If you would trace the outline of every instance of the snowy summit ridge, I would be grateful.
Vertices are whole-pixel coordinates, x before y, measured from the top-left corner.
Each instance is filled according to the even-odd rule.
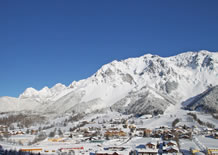
[[[33,98],[40,100],[38,101],[48,99],[55,96],[63,91],[67,89],[68,88],[64,85],[60,83],[59,83],[57,84],[51,88],[50,89],[46,86],[40,90],[38,91],[35,89],[31,87],[26,89],[19,97],[20,99]]]
[[[218,53],[203,50],[198,52],[188,52],[165,58],[155,55],[147,54],[137,58],[131,58],[120,61],[114,61],[101,67],[94,75],[86,79],[72,82],[68,87],[62,84],[57,84],[51,88],[45,87],[38,91],[33,88],[27,88],[18,98],[8,99],[4,97],[0,97],[0,111],[3,111],[38,110],[46,112],[48,111],[61,113],[73,111],[78,112],[92,112],[96,110],[111,108],[118,111],[129,113],[163,113],[168,106],[176,104],[199,94],[206,90],[210,86],[218,85]]]

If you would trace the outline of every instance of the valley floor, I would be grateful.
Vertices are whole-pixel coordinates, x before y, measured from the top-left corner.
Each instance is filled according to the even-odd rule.
[[[12,131],[6,126],[1,125],[0,130],[2,134],[0,144],[3,150],[15,150],[18,152],[28,152],[44,154],[79,154],[90,155],[111,154],[115,153],[124,155],[145,153],[154,154],[168,154],[172,153],[177,154],[196,154],[196,152],[200,152],[203,154],[209,154],[218,153],[218,121],[209,115],[197,112],[184,110],[180,103],[169,107],[163,115],[153,116],[134,117],[133,115],[123,115],[119,113],[109,111],[105,113],[97,113],[84,116],[81,120],[73,122],[66,122],[66,116],[57,118],[49,123],[55,123],[55,125],[48,128],[42,126],[39,131],[39,125],[29,128],[16,128]],[[204,122],[208,122],[214,125],[212,129],[200,124],[195,120],[188,113],[196,114],[199,119]],[[42,132],[45,137],[37,141],[36,140]],[[176,119],[178,120],[173,128],[172,125]],[[7,132],[11,134],[7,136],[3,134]],[[28,134],[26,130],[30,130]],[[55,134],[51,135],[52,131]]]

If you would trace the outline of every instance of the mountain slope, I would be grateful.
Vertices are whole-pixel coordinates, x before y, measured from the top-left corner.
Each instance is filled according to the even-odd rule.
[[[209,113],[207,112],[211,113],[211,112],[213,113],[218,112],[218,85],[211,88],[208,88],[207,90],[200,94],[195,97],[194,98],[192,102],[187,105],[187,107],[193,110],[203,111]]]
[[[122,99],[114,104],[112,107],[112,109],[116,110],[116,111],[128,114],[137,114],[141,115],[146,114],[152,114],[156,115],[159,114],[163,114],[165,110],[169,105],[173,104],[173,106],[177,102],[170,98],[166,95],[161,94],[157,92],[153,89],[148,87],[142,87],[141,89],[136,91],[132,91],[126,96]]]
[[[95,74],[88,78],[77,82],[74,81],[71,85],[67,87],[61,84],[58,84],[50,89],[46,87],[39,91],[29,87],[16,101],[15,105],[19,104],[18,108],[13,108],[13,104],[10,99],[3,97],[0,100],[0,111],[5,112],[3,111],[25,110],[26,104],[23,103],[24,100],[29,102],[28,110],[32,108],[32,110],[37,111],[37,110],[45,113],[50,112],[58,113],[59,114],[67,112],[90,112],[111,107],[122,112],[135,113],[146,113],[150,111],[151,113],[158,112],[162,113],[170,105],[178,103],[203,92],[210,86],[218,85],[218,53],[216,53],[205,51],[201,51],[197,52],[189,52],[170,57],[165,58],[155,55],[147,54],[137,58],[131,58],[120,61],[114,61],[101,67]]]

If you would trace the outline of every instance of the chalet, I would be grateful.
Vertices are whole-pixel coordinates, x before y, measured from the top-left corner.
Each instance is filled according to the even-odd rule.
[[[152,137],[155,138],[159,138],[163,135],[160,133],[154,133],[150,136]]]
[[[126,133],[122,131],[110,131],[112,132],[108,131],[106,132],[105,132],[104,136],[107,137],[122,137],[126,136]]]
[[[31,130],[31,132],[29,132],[33,135],[36,135],[38,132],[38,130]]]
[[[62,138],[49,138],[48,141],[53,142],[59,142],[63,140]]]
[[[173,153],[176,154],[174,153],[179,153],[179,150],[177,146],[176,142],[172,141],[168,141],[170,142],[165,142],[164,141],[163,146],[162,150],[163,148],[163,153]]]
[[[183,134],[178,137],[181,139],[190,139],[190,136],[186,134]]]
[[[196,152],[195,155],[205,155],[205,153],[201,152]]]
[[[207,150],[207,154],[210,155],[217,155],[218,153],[218,148],[208,148]]]
[[[127,127],[129,127],[129,129],[136,129],[136,126],[133,124],[131,124]]]
[[[118,118],[116,118],[112,120],[111,119],[110,124],[122,124],[122,120]]]
[[[169,147],[170,146],[176,146],[176,142],[172,141],[170,141],[165,144]]]
[[[100,131],[101,129],[102,128],[94,127],[89,127],[89,129],[88,127],[89,131]]]
[[[150,142],[146,144],[146,148],[153,149],[157,148],[156,147],[156,144],[154,142]]]
[[[63,136],[65,137],[69,137],[73,135],[72,134],[71,132],[64,132]]]
[[[104,148],[105,150],[116,151],[123,151],[127,148],[123,147],[114,146],[112,147]]]
[[[0,131],[0,136],[4,136],[4,135],[6,132],[3,131]],[[9,133],[7,132],[7,133]]]
[[[7,135],[11,135],[11,133],[7,131],[0,131],[0,135],[2,136]]]
[[[147,143],[146,145],[141,145],[137,146],[135,152],[130,153],[133,155],[137,154],[138,155],[157,155],[158,153],[158,149],[157,149],[155,144],[151,143]]]
[[[136,131],[142,131],[147,130],[147,128],[136,128]]]
[[[199,152],[201,151],[197,148],[191,147],[190,150],[191,154],[194,155],[198,152]]]
[[[22,131],[19,131],[11,130],[10,133],[12,135],[23,135],[26,134]]]
[[[23,135],[26,134],[22,131],[16,131],[16,135]]]
[[[168,147],[166,150],[167,153],[178,153],[179,151],[177,147]]]
[[[0,125],[0,131],[5,131],[9,128],[8,127],[4,125]]]
[[[84,150],[84,147],[74,147],[70,148],[60,148],[59,151],[62,152],[74,152],[74,150]]]
[[[169,133],[165,133],[164,135],[163,133],[163,139],[166,140],[172,140],[175,136],[173,134]]]
[[[157,155],[158,154],[158,150],[138,150],[137,153],[137,155]]]
[[[84,132],[83,135],[85,137],[93,137],[97,136],[97,132]]]
[[[113,127],[108,129],[109,130],[114,130],[112,131],[120,130],[117,128]]]
[[[121,147],[107,147],[109,148],[104,148],[104,150],[98,151],[94,154],[92,155],[129,155],[130,151],[131,150]]]
[[[205,128],[204,130],[204,134],[209,136],[213,134],[214,129],[210,128]]]
[[[146,137],[150,137],[152,132],[152,130],[146,129],[144,131],[144,136]]]
[[[215,132],[213,137],[216,139],[218,139],[218,132]]]
[[[147,119],[152,118],[152,115],[148,114],[147,115],[143,115],[139,118],[142,119]]]

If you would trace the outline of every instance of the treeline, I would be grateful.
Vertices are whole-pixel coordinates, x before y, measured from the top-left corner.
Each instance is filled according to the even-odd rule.
[[[174,128],[175,127],[178,122],[179,124],[179,119],[177,117],[172,123],[172,127]]]
[[[195,121],[199,123],[198,124],[209,127],[210,128],[215,128],[215,125],[209,122],[204,122],[198,118],[196,114],[194,113],[186,113],[191,116],[192,116]]]
[[[36,153],[24,152],[13,150],[0,150],[0,154],[5,155],[40,155],[40,153]]]
[[[18,123],[18,126],[21,128],[25,127],[29,127],[34,124],[37,123],[43,123],[45,119],[43,116],[37,115],[31,115],[21,114],[17,114],[15,115],[11,115],[3,117],[0,118],[0,125],[4,125],[9,126],[14,123]]]
[[[84,118],[85,115],[81,113],[77,114],[73,116],[70,116],[69,119],[66,119],[65,122],[75,122],[81,120],[83,118]]]

